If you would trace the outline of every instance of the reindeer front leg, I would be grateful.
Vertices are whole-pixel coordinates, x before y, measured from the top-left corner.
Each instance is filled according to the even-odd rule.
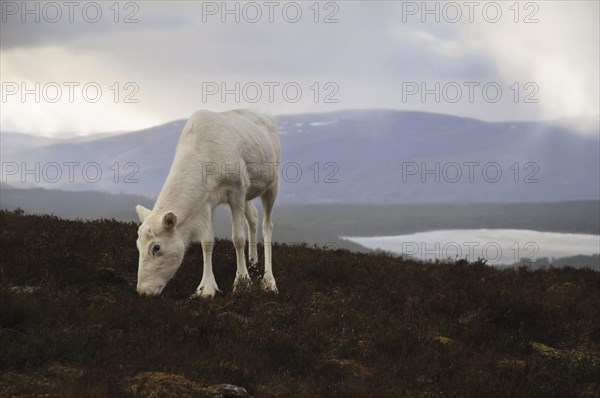
[[[200,283],[192,297],[212,298],[220,291],[216,282],[213,271],[212,262],[212,256],[214,244],[214,234],[212,226],[212,209],[207,205],[208,217],[202,217],[201,219],[206,220],[206,225],[201,230],[201,243],[203,254],[203,275]]]

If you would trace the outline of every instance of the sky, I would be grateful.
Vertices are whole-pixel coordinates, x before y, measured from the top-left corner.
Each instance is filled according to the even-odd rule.
[[[343,109],[381,108],[445,113],[493,121],[520,120],[567,120],[583,131],[598,130],[600,57],[599,1],[467,1],[447,2],[378,1],[215,2],[211,1],[49,2],[2,1],[0,25],[0,79],[2,86],[0,109],[0,130],[56,137],[141,129],[190,116],[198,108],[219,111],[242,107],[277,114],[333,111]]]

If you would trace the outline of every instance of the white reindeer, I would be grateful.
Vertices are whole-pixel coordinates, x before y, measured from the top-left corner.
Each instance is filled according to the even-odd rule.
[[[137,292],[143,295],[159,295],[180,266],[187,246],[192,242],[200,242],[203,250],[203,276],[194,296],[213,297],[219,289],[213,273],[212,256],[214,237],[212,223],[213,209],[220,204],[227,203],[231,209],[232,239],[236,251],[237,269],[234,285],[234,291],[250,280],[246,265],[245,250],[244,216],[247,224],[249,237],[249,259],[254,264],[258,259],[256,238],[258,218],[257,210],[250,200],[260,196],[263,205],[264,273],[262,284],[264,289],[278,292],[272,269],[271,249],[272,235],[272,211],[278,189],[278,169],[280,158],[280,147],[277,124],[273,117],[244,110],[233,110],[221,113],[199,111],[193,114],[185,125],[177,147],[173,163],[165,183],[152,210],[137,204],[136,210],[141,221],[136,244],[140,254],[137,285]]]

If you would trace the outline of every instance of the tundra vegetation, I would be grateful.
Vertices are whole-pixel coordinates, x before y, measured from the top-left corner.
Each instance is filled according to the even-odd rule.
[[[381,253],[354,253],[344,250],[326,250],[306,245],[273,245],[273,259],[278,271],[278,295],[260,289],[261,263],[249,291],[234,293],[231,287],[236,273],[236,255],[231,241],[215,240],[214,273],[223,291],[211,300],[188,300],[202,274],[201,246],[191,245],[180,269],[160,297],[141,297],[135,292],[138,254],[135,244],[137,224],[111,220],[69,221],[50,216],[25,215],[22,211],[1,211],[0,216],[0,397],[193,397],[210,396],[223,383],[242,387],[252,396],[263,397],[536,396],[600,396],[600,273],[587,269],[497,269],[480,262],[424,263],[404,260]],[[233,396],[242,390],[233,388],[220,396]]]

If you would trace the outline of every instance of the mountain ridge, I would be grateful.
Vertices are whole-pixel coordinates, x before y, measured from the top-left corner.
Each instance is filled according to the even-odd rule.
[[[423,112],[372,109],[368,110],[350,110],[278,116],[282,149],[280,201],[287,203],[359,203],[490,202],[586,200],[600,198],[600,142],[597,135],[584,135],[553,122],[487,122],[472,118]],[[14,133],[2,133],[2,163],[25,164],[30,170],[37,161],[41,167],[51,162],[74,162],[82,166],[95,162],[102,170],[102,179],[93,183],[80,179],[68,183],[64,177],[52,185],[42,180],[40,186],[72,190],[96,190],[157,196],[168,173],[185,118],[148,128],[114,135],[82,138],[68,142],[44,139],[40,145],[30,138],[18,140]],[[21,184],[24,175],[8,175],[3,171],[2,180],[16,185]],[[131,185],[123,181],[128,175],[138,181]],[[498,182],[493,177],[497,172],[501,173]]]

